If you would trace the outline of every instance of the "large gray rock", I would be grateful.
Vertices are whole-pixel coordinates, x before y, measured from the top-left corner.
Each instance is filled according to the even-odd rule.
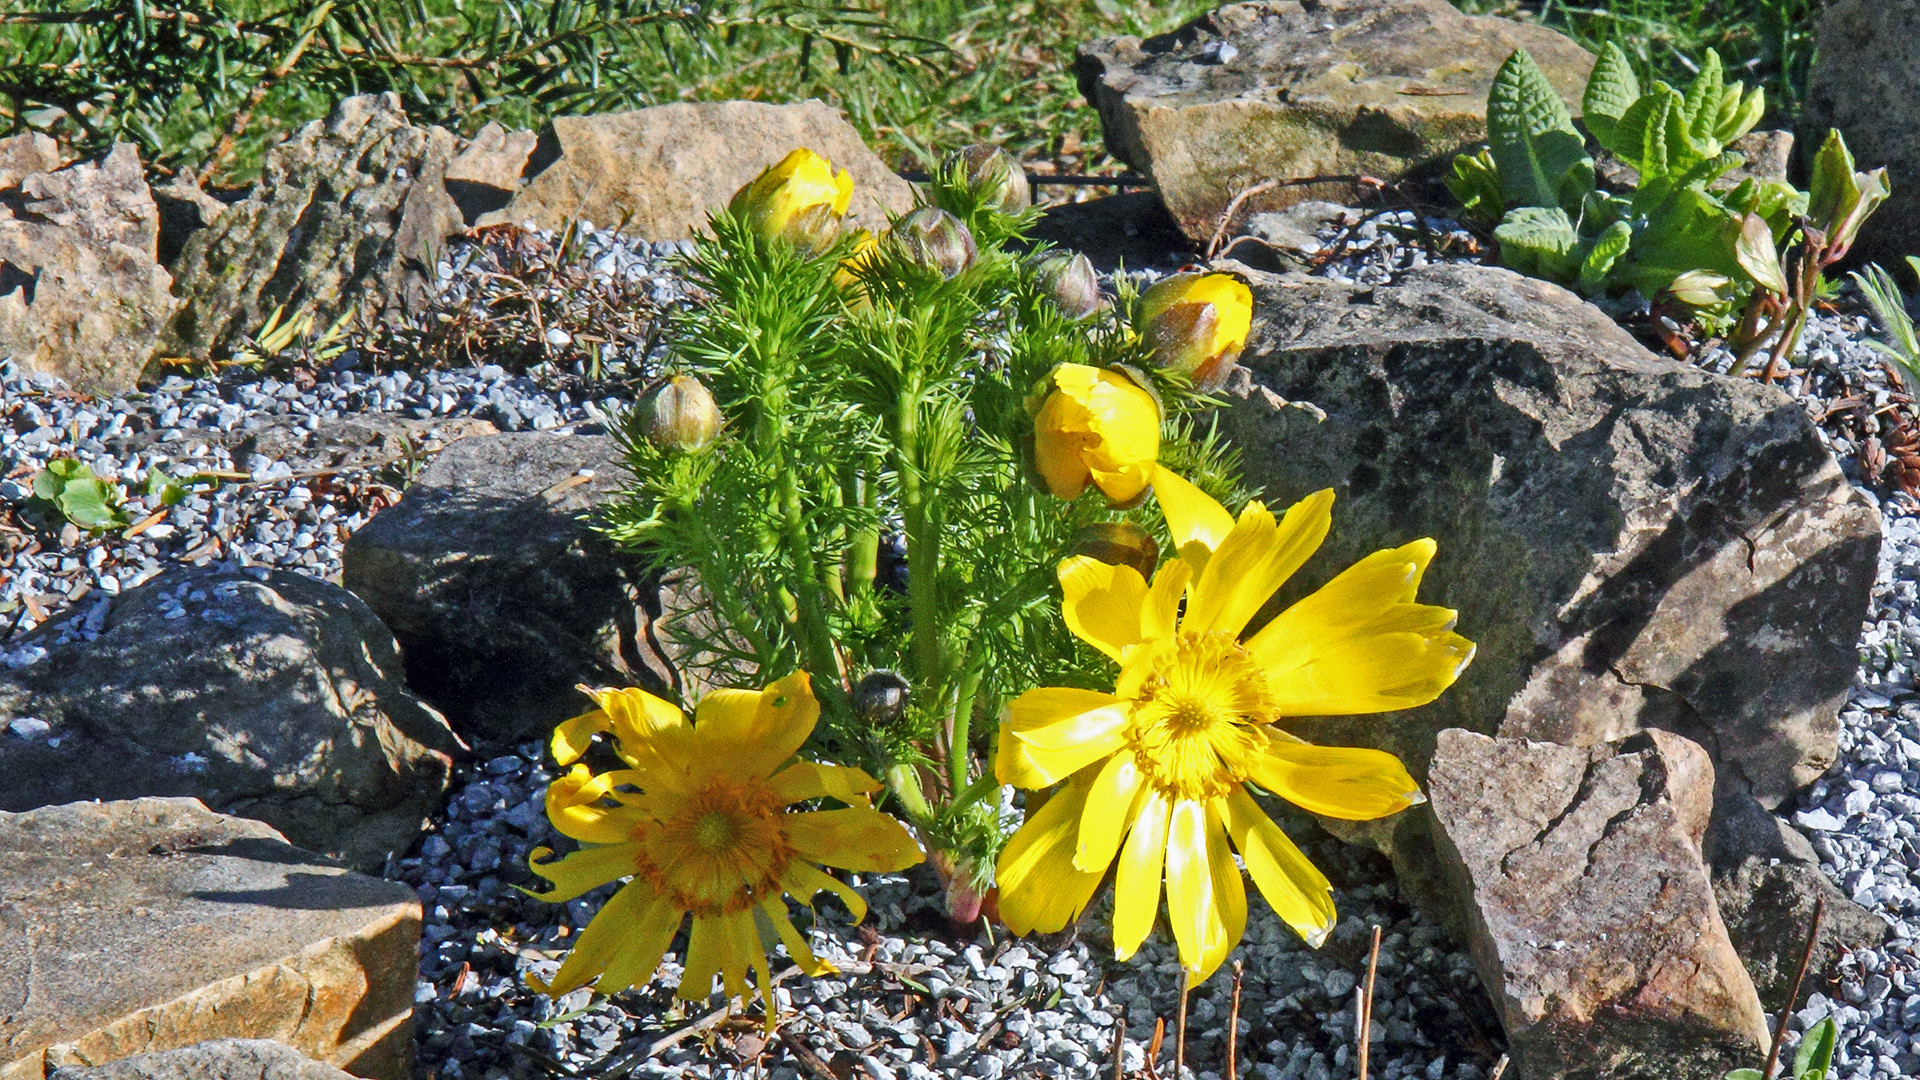
[[[1444,727],[1587,747],[1659,726],[1706,746],[1726,784],[1772,806],[1825,771],[1837,757],[1837,714],[1858,663],[1853,649],[1877,565],[1879,514],[1845,479],[1798,403],[1752,381],[1723,378],[1653,356],[1595,308],[1555,286],[1496,268],[1455,265],[1408,272],[1396,285],[1375,288],[1251,273],[1257,314],[1245,355],[1245,398],[1221,413],[1222,431],[1245,452],[1245,478],[1278,507],[1326,486],[1338,492],[1329,541],[1280,599],[1297,597],[1369,552],[1430,535],[1439,551],[1421,589],[1422,599],[1459,610],[1459,630],[1479,646],[1460,682],[1431,705],[1396,716],[1289,720],[1296,732],[1320,743],[1378,746],[1400,755],[1419,778]],[[1325,420],[1280,400],[1318,405]]]
[[[1866,256],[1891,263],[1920,249],[1920,134],[1920,97],[1915,94],[1915,72],[1920,69],[1920,0],[1840,0],[1827,8],[1818,25],[1815,57],[1806,101],[1797,128],[1801,156],[1806,161],[1823,144],[1830,129],[1841,130],[1861,169],[1888,168],[1892,194],[1862,231],[1854,249]]]
[[[1817,901],[1825,901],[1819,936],[1809,967],[1809,980],[1838,976],[1840,958],[1850,952],[1882,946],[1891,931],[1886,920],[1847,898],[1822,872],[1819,859],[1805,835],[1745,795],[1721,794],[1703,844],[1720,912],[1736,949],[1752,977],[1764,1008],[1771,1011],[1784,1007],[1803,951]]]
[[[233,1038],[207,1041],[176,1049],[145,1053],[95,1066],[64,1065],[52,1072],[47,1080],[350,1080],[351,1074],[314,1060],[284,1044],[269,1039]]]
[[[1489,16],[1466,16],[1444,0],[1268,0],[1227,5],[1170,33],[1142,40],[1132,36],[1096,41],[1080,50],[1077,70],[1081,90],[1099,111],[1109,151],[1149,177],[1185,233],[1199,245],[1208,242],[1233,197],[1263,182],[1328,177],[1327,181],[1283,186],[1248,199],[1244,214],[1277,209],[1308,199],[1352,200],[1361,188],[1353,178],[1362,174],[1390,182],[1441,165],[1485,138],[1485,103],[1494,75],[1513,50],[1525,47],[1576,115],[1593,58],[1570,39],[1546,28]]]
[[[399,639],[412,689],[444,711],[457,730],[502,739],[534,738],[584,708],[576,684],[647,683],[659,666],[641,660],[643,609],[631,571],[636,567],[581,519],[622,484],[627,474],[611,437],[527,432],[465,438],[450,444],[415,480],[398,504],[382,512],[349,539],[343,553],[343,583],[365,600]]]
[[[157,260],[159,213],[144,178],[135,147],[117,143],[103,160],[50,169],[57,158],[42,136],[27,135],[5,140],[0,149],[0,351],[29,370],[52,373],[83,393],[113,393],[131,389],[175,305],[171,278]]]
[[[47,623],[18,644],[45,649],[45,657],[17,671],[0,671],[0,715],[38,718],[49,728],[35,737],[0,736],[0,810],[18,811],[83,799],[191,795],[222,811],[267,822],[302,845],[372,871],[411,846],[447,786],[452,757],[461,747],[443,719],[405,690],[393,638],[361,600],[342,588],[290,572],[179,568],[113,598],[102,595]]]
[[[435,266],[447,239],[463,231],[462,214],[441,183],[458,141],[445,129],[411,127],[396,95],[384,94],[344,98],[326,121],[314,121],[268,152],[260,179],[247,198],[224,209],[211,224],[191,234],[173,268],[181,304],[155,355],[204,359],[220,357],[263,325],[282,304],[289,315],[309,312],[321,328],[347,313],[366,323],[423,313],[436,277]]]
[[[411,1013],[420,935],[420,904],[405,885],[356,874],[287,844],[279,834],[261,822],[213,814],[193,798],[64,804],[19,814],[0,812],[0,1080],[40,1080],[60,1066],[92,1066],[217,1039],[273,1039],[321,1062],[372,1080],[407,1080],[413,1065]],[[310,1073],[275,1072],[275,1080],[322,1080]]]
[[[604,226],[622,223],[628,233],[653,239],[682,239],[706,230],[708,216],[765,169],[798,148],[810,148],[851,173],[856,186],[849,216],[855,224],[877,231],[886,227],[887,214],[902,214],[913,208],[912,188],[868,148],[836,109],[818,100],[779,105],[747,101],[676,103],[621,113],[554,118],[543,132],[528,167],[527,184],[505,208],[480,218],[483,223],[532,221],[543,228],[557,229],[578,218]]]
[[[1700,746],[1666,732],[1649,731],[1612,744],[1584,747],[1505,739],[1454,729],[1442,732],[1430,775],[1430,795],[1442,859],[1465,911],[1469,952],[1502,1020],[1518,1080],[1670,1077],[1679,1080],[1718,1080],[1730,1068],[1750,1066],[1764,1055],[1769,1033],[1760,1002],[1722,923],[1700,848],[1713,800],[1713,769]]]

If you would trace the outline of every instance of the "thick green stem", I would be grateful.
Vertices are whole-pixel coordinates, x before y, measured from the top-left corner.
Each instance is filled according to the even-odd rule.
[[[885,769],[884,778],[888,788],[900,803],[913,823],[924,827],[934,820],[935,814],[922,789],[915,766],[908,763],[897,763]]]
[[[941,661],[937,582],[939,551],[937,530],[929,527],[934,518],[923,483],[920,419],[921,387],[917,373],[904,380],[899,398],[900,464],[901,503],[907,541],[908,595],[910,618],[910,653],[919,690],[931,700],[942,698],[943,668]]]
[[[974,666],[964,674],[960,682],[950,726],[947,769],[950,790],[957,793],[965,789],[970,781],[968,767],[969,760],[970,724],[976,695],[985,672]]]
[[[850,541],[844,560],[848,596],[864,596],[870,594],[876,581],[880,532],[878,520],[878,477],[882,466],[877,458],[868,461],[851,479],[853,490],[848,504],[861,507],[874,517],[873,523],[861,528]]]

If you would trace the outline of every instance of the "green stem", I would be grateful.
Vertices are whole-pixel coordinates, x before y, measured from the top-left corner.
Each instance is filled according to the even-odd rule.
[[[968,764],[969,760],[970,723],[977,692],[985,672],[976,665],[966,671],[960,682],[950,726],[947,769],[950,790],[957,793],[965,789],[969,782]]]
[[[940,700],[943,677],[941,665],[937,581],[939,551],[937,530],[930,528],[933,518],[922,480],[920,414],[921,385],[917,372],[903,380],[898,405],[899,410],[901,499],[907,546],[910,652],[919,689],[931,700]]]
[[[854,492],[849,504],[863,507],[873,523],[863,527],[853,536],[846,553],[845,572],[850,597],[870,595],[877,579],[877,568],[880,533],[878,510],[879,486],[877,479],[881,471],[881,462],[872,457],[852,478]]]
[[[894,794],[913,823],[924,827],[934,820],[935,814],[922,789],[915,766],[908,763],[897,763],[885,769],[884,778],[889,790]]]

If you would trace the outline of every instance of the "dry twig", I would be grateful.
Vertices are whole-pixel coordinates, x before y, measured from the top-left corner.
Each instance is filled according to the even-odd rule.
[[[1377,924],[1373,928],[1367,971],[1361,994],[1356,1003],[1357,1017],[1356,1029],[1358,1042],[1357,1053],[1358,1080],[1369,1080],[1370,1031],[1376,982],[1377,966],[1383,929]]]
[[[1237,1072],[1237,1032],[1243,977],[1243,962],[1236,957],[1232,970],[1232,987],[1226,1049],[1226,1080],[1236,1080]]]
[[[1817,943],[1824,913],[1825,897],[1817,897],[1806,942],[1789,994],[1778,1014],[1768,1055],[1762,1073],[1763,1080],[1772,1080],[1776,1070],[1788,1020],[1798,999],[1800,990]]]

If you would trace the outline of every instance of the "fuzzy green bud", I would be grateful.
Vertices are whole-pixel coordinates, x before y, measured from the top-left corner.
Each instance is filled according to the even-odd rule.
[[[1016,159],[999,147],[988,144],[973,144],[954,152],[943,161],[943,169],[953,182],[963,187],[971,197],[975,207],[1010,215],[1021,213],[1032,205],[1031,189],[1024,171]]]
[[[1099,310],[1102,302],[1097,275],[1089,259],[1083,254],[1064,251],[1052,251],[1041,257],[1033,266],[1034,280],[1041,289],[1048,293],[1068,319],[1075,321],[1084,320]]]
[[[1136,525],[1124,522],[1103,522],[1088,525],[1076,532],[1069,549],[1069,554],[1085,556],[1110,565],[1132,567],[1145,579],[1151,579],[1159,559],[1159,548],[1152,536]]]
[[[722,425],[722,417],[710,392],[697,378],[679,374],[657,389],[645,403],[646,437],[664,449],[692,452],[702,450],[714,441]]]
[[[896,253],[906,260],[951,279],[972,266],[978,254],[976,242],[964,224],[952,214],[934,207],[921,207],[899,220],[889,233],[889,240]]]

